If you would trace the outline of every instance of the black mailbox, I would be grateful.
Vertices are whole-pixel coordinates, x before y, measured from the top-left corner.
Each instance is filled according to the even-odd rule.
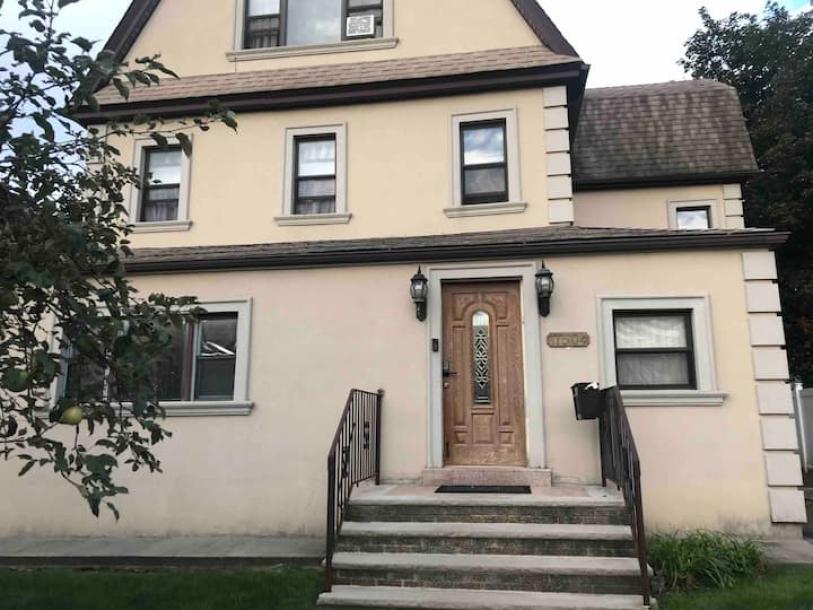
[[[602,391],[598,388],[598,384],[592,383],[577,383],[571,387],[573,397],[577,420],[594,420],[601,416],[604,406],[604,396]]]

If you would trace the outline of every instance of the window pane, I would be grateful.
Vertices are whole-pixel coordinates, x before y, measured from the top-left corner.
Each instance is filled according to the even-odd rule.
[[[173,326],[171,331],[172,337],[172,342],[165,351],[156,368],[156,381],[159,401],[177,401],[183,399],[183,379],[185,372],[188,368],[186,351],[188,327],[179,328]]]
[[[478,404],[491,404],[491,378],[490,355],[490,318],[487,312],[478,311],[473,314],[472,322],[473,342],[473,362],[474,402]]]
[[[503,163],[505,159],[505,125],[485,125],[481,127],[465,127],[463,131],[464,162],[465,166],[495,163]]]
[[[335,175],[336,161],[336,146],[335,139],[327,139],[323,140],[300,140],[298,143],[298,177],[316,176]]]
[[[279,17],[253,17],[248,20],[246,36],[245,47],[251,49],[274,47],[279,46],[279,29],[280,21]]]
[[[196,399],[205,400],[232,400],[234,392],[235,359],[199,359],[197,365]]]
[[[477,195],[493,193],[502,193],[506,192],[506,177],[504,168],[490,168],[488,169],[467,169],[464,173],[464,191],[466,195]]]
[[[687,338],[686,319],[682,316],[677,315],[673,316],[618,316],[615,321],[616,339],[616,346],[620,349],[674,348],[686,348],[688,344]]]
[[[618,353],[617,370],[618,382],[622,387],[639,386],[657,386],[661,385],[676,386],[689,386],[690,380],[688,354],[658,354]]]
[[[288,3],[288,16],[287,45],[299,45],[337,42],[341,40],[342,0],[296,0]]]
[[[295,202],[294,211],[294,215],[323,214],[330,214],[335,213],[335,199],[300,199]]]
[[[203,358],[214,357],[234,357],[236,353],[236,342],[237,316],[233,314],[218,316],[209,316],[201,318],[199,322],[200,327],[199,336],[198,355]]]
[[[139,220],[143,222],[152,222],[177,220],[178,210],[178,206],[179,188],[151,188],[145,191]]]
[[[303,180],[299,181],[298,189],[298,193],[301,198],[326,196],[331,197],[335,196],[336,187],[336,183],[335,179],[324,179],[320,180]]]
[[[279,14],[280,10],[280,0],[249,0],[248,16],[255,16],[274,15]]]
[[[68,361],[64,393],[66,397],[80,401],[87,401],[102,400],[104,392],[105,371],[103,367],[79,358],[73,358]]]
[[[348,0],[348,8],[352,9],[360,7],[370,7],[374,6],[381,7],[383,0]]]
[[[677,210],[677,225],[679,229],[692,230],[710,229],[710,224],[709,211],[706,207],[705,209],[687,210]]]
[[[181,157],[182,153],[180,149],[171,149],[167,150],[152,150],[148,151],[147,164],[147,176],[146,178],[149,183],[159,182],[165,184],[180,184],[181,180]]]

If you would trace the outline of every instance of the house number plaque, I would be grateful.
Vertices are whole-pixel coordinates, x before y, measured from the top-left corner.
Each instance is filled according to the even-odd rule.
[[[585,332],[567,332],[565,333],[550,333],[547,337],[547,345],[551,348],[587,348],[590,344],[590,335]]]

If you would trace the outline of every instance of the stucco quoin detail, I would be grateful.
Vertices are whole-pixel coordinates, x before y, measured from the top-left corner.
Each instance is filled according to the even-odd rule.
[[[553,225],[569,225],[575,221],[575,213],[573,201],[572,170],[571,166],[568,103],[567,89],[563,86],[549,87],[544,90],[544,113],[547,190],[548,194],[549,222]]]
[[[804,523],[807,519],[803,492],[797,487],[802,484],[801,469],[790,388],[787,382],[789,374],[786,354],[784,350],[785,339],[780,317],[781,309],[778,296],[775,256],[770,250],[743,252],[743,275],[745,283],[756,392],[761,418],[761,432],[772,521],[776,523]],[[738,194],[726,188],[726,209],[728,214],[728,195]]]

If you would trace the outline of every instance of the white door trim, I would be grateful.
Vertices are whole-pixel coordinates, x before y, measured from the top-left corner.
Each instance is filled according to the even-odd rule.
[[[541,328],[535,289],[535,275],[540,265],[534,261],[514,261],[503,263],[485,264],[481,263],[428,266],[425,271],[429,281],[427,329],[428,370],[428,449],[427,462],[429,468],[440,468],[444,466],[443,445],[443,417],[442,364],[443,345],[442,282],[453,280],[485,280],[505,278],[514,278],[520,280],[521,301],[521,321],[523,332],[524,379],[528,468],[545,468],[546,462],[543,406],[542,401]],[[432,350],[433,339],[437,339],[440,347],[438,352]]]

